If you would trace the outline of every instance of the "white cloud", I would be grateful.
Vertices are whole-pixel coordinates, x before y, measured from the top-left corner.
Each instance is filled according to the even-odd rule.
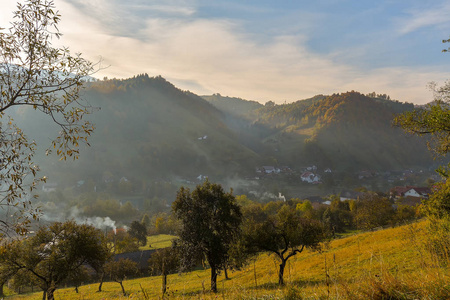
[[[426,9],[414,9],[409,11],[409,16],[400,20],[399,23],[399,33],[404,34],[411,33],[424,27],[433,26],[439,26],[444,24],[449,25],[450,23],[449,14],[450,16],[450,3],[446,2],[434,7]]]
[[[306,45],[307,36],[299,35],[291,35],[279,36],[262,42],[243,32],[241,24],[225,19],[206,19],[158,17],[141,20],[138,36],[115,34],[105,27],[105,21],[85,14],[64,1],[58,8],[63,12],[61,30],[64,34],[61,42],[75,52],[82,52],[88,59],[96,61],[103,56],[103,64],[111,66],[97,74],[100,79],[104,76],[122,78],[130,77],[146,71],[150,76],[161,75],[181,88],[200,94],[219,93],[263,102],[273,100],[280,103],[285,101],[289,102],[313,96],[320,93],[325,94],[355,90],[365,93],[375,91],[381,93],[386,93],[399,100],[420,103],[424,103],[430,100],[431,94],[426,88],[427,82],[433,80],[442,82],[449,76],[441,70],[405,68],[382,68],[371,70],[363,70],[355,65],[339,63],[334,54],[328,56],[312,53]],[[109,18],[120,19],[113,13]],[[109,13],[115,10],[106,8]],[[105,2],[95,2],[99,5]]]

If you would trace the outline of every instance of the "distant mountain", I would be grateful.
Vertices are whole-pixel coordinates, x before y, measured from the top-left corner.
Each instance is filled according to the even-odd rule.
[[[382,170],[392,170],[416,167],[426,167],[433,163],[427,150],[425,141],[421,138],[408,136],[401,129],[392,127],[392,121],[395,115],[414,108],[413,104],[379,98],[368,97],[354,91],[340,94],[334,94],[330,96],[318,95],[312,98],[298,101],[290,104],[257,106],[250,101],[234,98],[219,97],[205,98],[218,107],[222,107],[224,111],[230,112],[233,106],[243,107],[241,115],[248,122],[240,129],[251,133],[259,138],[264,147],[265,154],[270,155],[280,164],[285,164],[297,168],[314,164],[327,168],[352,171],[365,169]]]
[[[178,178],[189,180],[203,174],[215,180],[254,176],[256,167],[264,165],[287,166],[298,171],[307,166],[314,165],[339,171],[380,170],[397,170],[407,168],[427,168],[432,162],[424,140],[404,134],[402,130],[391,126],[393,115],[413,109],[413,105],[384,99],[368,97],[356,92],[318,96],[288,104],[276,105],[271,102],[263,104],[238,98],[224,97],[218,94],[200,97],[192,93],[180,90],[160,76],[140,75],[129,79],[90,82],[82,95],[92,106],[100,108],[90,117],[97,127],[90,141],[91,147],[82,150],[80,158],[77,162],[55,162],[54,157],[50,159],[39,158],[44,172],[59,181],[76,182],[80,180],[104,181],[112,177],[116,179],[128,178],[144,186],[153,180]],[[57,130],[50,124],[43,123],[31,110],[20,110],[14,117],[26,125],[28,135],[44,141]]]

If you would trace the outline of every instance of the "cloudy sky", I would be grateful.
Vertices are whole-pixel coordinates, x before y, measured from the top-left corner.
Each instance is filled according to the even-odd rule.
[[[57,42],[95,62],[101,58],[104,68],[95,77],[124,78],[147,72],[150,76],[161,75],[178,87],[201,95],[216,93],[264,102],[272,100],[278,103],[290,102],[321,94],[329,94],[354,90],[364,93],[375,92],[389,94],[393,99],[421,104],[431,101],[432,95],[426,84],[433,80],[441,84],[450,77],[450,54],[440,52],[447,45],[440,42],[450,36],[450,1],[396,0],[370,0],[279,1],[257,0],[250,1],[234,0],[168,0],[162,1],[138,0],[53,0],[62,16],[60,31],[65,35]],[[0,0],[0,27],[7,27],[17,0]]]

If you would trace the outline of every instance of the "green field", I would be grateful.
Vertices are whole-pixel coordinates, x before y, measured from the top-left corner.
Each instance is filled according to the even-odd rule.
[[[168,293],[164,299],[450,299],[449,269],[439,263],[425,250],[425,221],[395,228],[358,234],[330,242],[322,252],[305,251],[289,260],[285,273],[286,287],[280,288],[277,284],[277,262],[272,255],[261,254],[243,270],[230,273],[230,280],[225,280],[223,274],[219,275],[218,283],[219,293],[209,294],[209,269],[186,273],[169,275],[168,280]],[[125,297],[121,295],[119,283],[105,282],[102,293],[97,293],[97,284],[81,286],[77,295],[72,288],[60,289],[55,292],[56,299],[160,299],[161,276],[125,280],[124,285],[129,294]],[[42,299],[42,292],[32,294],[11,296],[6,299]]]
[[[147,237],[147,245],[143,247],[140,247],[140,250],[148,250],[159,249],[169,247],[172,245],[172,240],[176,239],[176,236],[161,234],[157,235]]]

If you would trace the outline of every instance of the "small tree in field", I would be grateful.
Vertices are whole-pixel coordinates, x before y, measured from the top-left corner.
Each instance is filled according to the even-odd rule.
[[[248,249],[252,252],[266,251],[275,254],[280,261],[278,279],[279,285],[284,285],[284,270],[288,259],[302,252],[306,247],[317,250],[320,249],[320,244],[325,238],[324,226],[316,220],[300,218],[300,212],[285,205],[280,209],[276,215],[264,216],[264,212],[259,208],[255,207],[248,215],[244,215],[244,225],[243,233]]]
[[[232,243],[238,235],[242,217],[240,207],[236,203],[235,199],[231,192],[225,193],[220,185],[205,181],[202,185],[198,185],[194,191],[190,192],[190,190],[182,187],[178,192],[177,198],[172,207],[175,215],[181,222],[181,227],[178,234],[180,238],[179,245],[182,249],[180,253],[182,260],[189,260],[200,255],[207,261],[211,269],[211,292],[217,292],[217,276],[219,272],[225,265],[227,261],[228,252]]]
[[[120,284],[122,291],[123,295],[126,296],[126,292],[123,285],[123,281],[129,276],[137,274],[138,270],[137,263],[129,259],[119,259],[119,260],[106,263],[105,268],[105,273],[109,275],[112,280]]]
[[[152,274],[157,275],[162,275],[162,295],[164,295],[167,289],[167,276],[168,274],[176,272],[180,266],[180,261],[179,256],[178,249],[174,247],[168,247],[170,248],[158,249],[153,253],[148,261],[150,270],[151,270]]]
[[[72,55],[67,48],[53,48],[52,39],[61,37],[57,27],[60,17],[51,0],[25,0],[23,4],[18,4],[11,27],[6,30],[0,23],[0,170],[0,205],[8,211],[0,221],[0,231],[8,232],[12,229],[19,233],[25,233],[28,221],[39,217],[39,210],[33,209],[30,200],[25,200],[41,179],[36,177],[39,169],[33,162],[36,145],[34,141],[28,139],[25,134],[8,114],[15,106],[28,107],[44,114],[61,128],[60,133],[52,142],[51,148],[63,159],[69,157],[78,158],[79,144],[83,141],[87,142],[87,138],[93,130],[93,126],[87,121],[83,120],[83,116],[91,112],[91,108],[80,101],[79,94],[86,76],[93,73],[93,65],[78,55]]]

